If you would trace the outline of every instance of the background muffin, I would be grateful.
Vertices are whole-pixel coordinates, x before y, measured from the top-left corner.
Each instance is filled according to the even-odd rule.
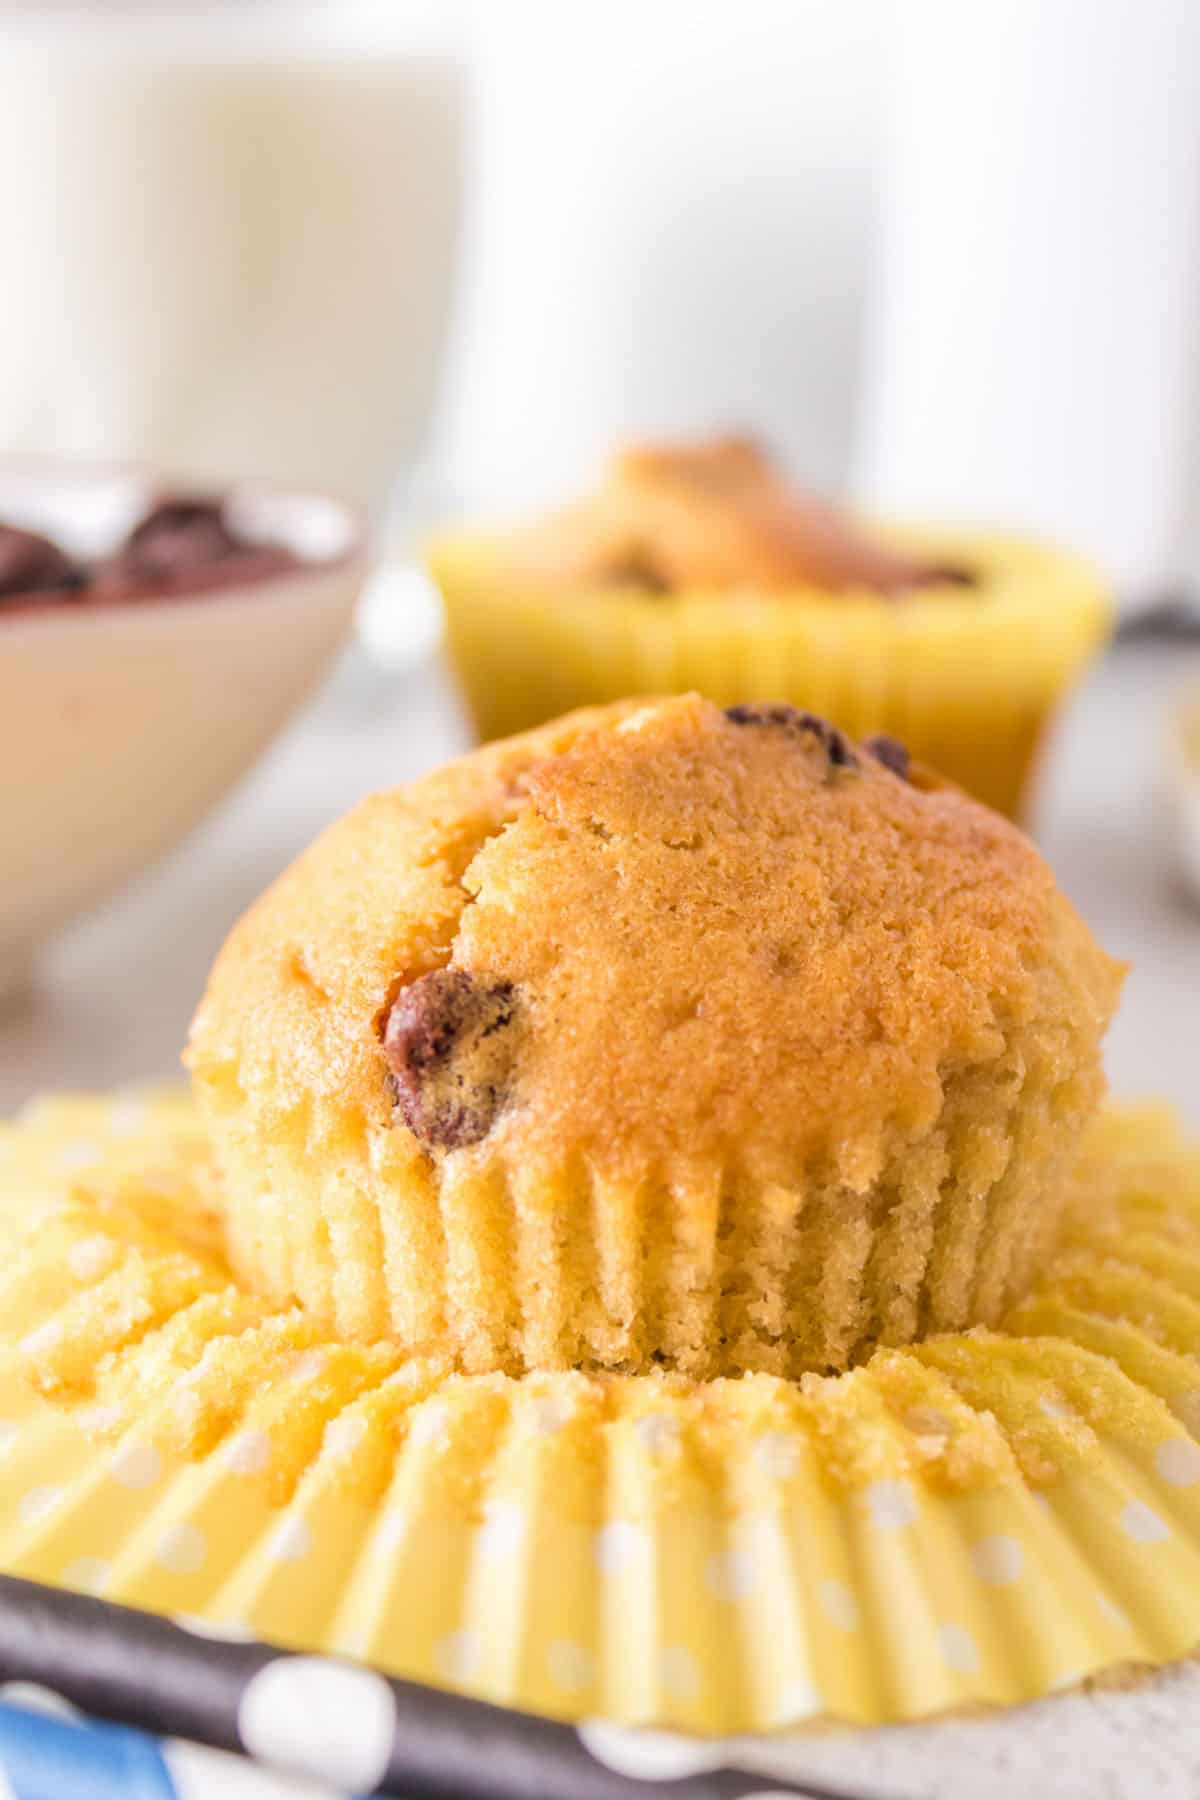
[[[1055,1233],[1065,1170],[1102,1087],[1098,1048],[1120,981],[1021,833],[957,792],[909,779],[898,744],[855,749],[830,725],[782,705],[720,709],[690,696],[581,714],[474,754],[408,787],[370,799],[318,841],[238,925],[219,959],[194,1027],[190,1059],[228,1185],[230,1247],[241,1274],[276,1297],[294,1296],[343,1333],[450,1344],[469,1369],[671,1365],[691,1374],[835,1368],[929,1330],[998,1319]]]
[[[523,730],[580,703],[612,700],[627,692],[699,690],[724,704],[767,692],[836,719],[851,733],[894,732],[920,757],[1009,815],[1017,813],[1040,737],[1053,707],[1107,631],[1109,608],[1096,573],[1082,561],[1042,546],[962,531],[883,532],[794,491],[754,446],[737,438],[706,445],[633,449],[617,457],[597,493],[550,519],[509,530],[450,532],[432,545],[429,563],[445,600],[450,648],[482,738]]]

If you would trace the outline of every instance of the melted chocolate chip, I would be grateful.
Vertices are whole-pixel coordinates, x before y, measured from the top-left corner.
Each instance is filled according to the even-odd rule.
[[[389,1012],[382,1037],[395,1104],[408,1128],[429,1148],[455,1149],[478,1141],[487,1134],[504,1100],[511,1052],[504,1030],[513,1020],[517,1001],[512,983],[482,983],[462,969],[445,968],[424,975],[400,991]]]
[[[53,592],[68,593],[76,592],[86,584],[86,573],[52,541],[35,533],[0,524],[0,601]]]
[[[812,713],[781,703],[744,703],[725,708],[725,716],[732,724],[772,727],[782,729],[795,735],[808,734],[814,736],[825,750],[831,769],[857,769],[858,763],[854,750],[845,735],[828,721]]]
[[[901,779],[908,779],[911,759],[907,747],[897,739],[886,734],[877,734],[863,741],[861,748]]]

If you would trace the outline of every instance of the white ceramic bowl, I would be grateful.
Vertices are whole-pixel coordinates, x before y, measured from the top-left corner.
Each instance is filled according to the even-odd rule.
[[[359,521],[351,509],[325,496],[247,484],[233,489],[228,503],[244,535],[282,543],[304,559],[302,566],[265,579],[146,601],[19,610],[0,604],[0,991],[21,979],[36,944],[139,871],[188,832],[252,764],[326,670],[348,632],[365,565]],[[117,545],[154,496],[171,485],[143,472],[0,461],[0,520],[45,532],[80,557],[94,557]]]

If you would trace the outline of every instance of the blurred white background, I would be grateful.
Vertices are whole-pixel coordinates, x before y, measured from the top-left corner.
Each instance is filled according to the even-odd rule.
[[[22,354],[0,358],[3,449],[149,457],[202,475],[269,474],[335,485],[380,510],[391,492],[403,508],[532,505],[583,480],[616,436],[743,425],[765,434],[807,479],[881,507],[1043,531],[1096,553],[1130,602],[1193,581],[1200,566],[1200,327],[1200,7],[1188,0],[730,0],[144,0],[0,0],[0,213],[7,222],[0,327]]]
[[[1132,599],[1196,574],[1198,432],[1194,422],[1200,309],[1200,7],[1186,0],[930,0],[667,0],[560,6],[549,0],[509,0],[465,13],[477,111],[457,324],[436,446],[436,480],[460,503],[522,504],[572,486],[622,433],[699,430],[743,421],[767,433],[808,478],[888,507],[1042,530],[1095,552]]]
[[[582,478],[620,433],[654,430],[704,431],[718,421],[746,421],[765,432],[816,479],[836,484],[846,476],[852,451],[864,295],[883,129],[886,9],[878,0],[749,0],[749,4],[615,3],[557,6],[544,0],[513,0],[468,14],[478,108],[458,325],[439,446],[442,464],[467,493],[515,503],[537,498]]]

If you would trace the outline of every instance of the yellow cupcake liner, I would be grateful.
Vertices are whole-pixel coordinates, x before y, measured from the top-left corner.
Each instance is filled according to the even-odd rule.
[[[483,740],[519,732],[580,705],[696,689],[723,705],[753,699],[781,700],[827,715],[854,738],[883,731],[901,737],[914,755],[1010,816],[1018,813],[1040,740],[1056,705],[1108,633],[1112,612],[1099,576],[1081,559],[1032,544],[973,532],[906,533],[923,552],[980,572],[974,589],[929,589],[890,603],[864,592],[839,595],[804,589],[772,598],[731,597],[700,591],[643,597],[609,589],[555,593],[520,582],[505,565],[505,540],[497,534],[450,534],[431,546],[429,565],[443,596],[451,654]]]
[[[43,1101],[0,1140],[0,1569],[299,1648],[352,1655],[398,1674],[546,1713],[723,1734],[768,1729],[823,1714],[867,1724],[904,1720],[967,1704],[1021,1702],[1116,1663],[1164,1663],[1200,1643],[1200,1154],[1161,1112],[1112,1113],[1093,1134],[1081,1176],[1082,1205],[1042,1285],[1012,1314],[1007,1331],[941,1336],[833,1379],[534,1376],[455,1376],[435,1357],[406,1360],[386,1346],[327,1341],[300,1311],[280,1311],[234,1287],[216,1247],[217,1185],[191,1104],[177,1095]]]

